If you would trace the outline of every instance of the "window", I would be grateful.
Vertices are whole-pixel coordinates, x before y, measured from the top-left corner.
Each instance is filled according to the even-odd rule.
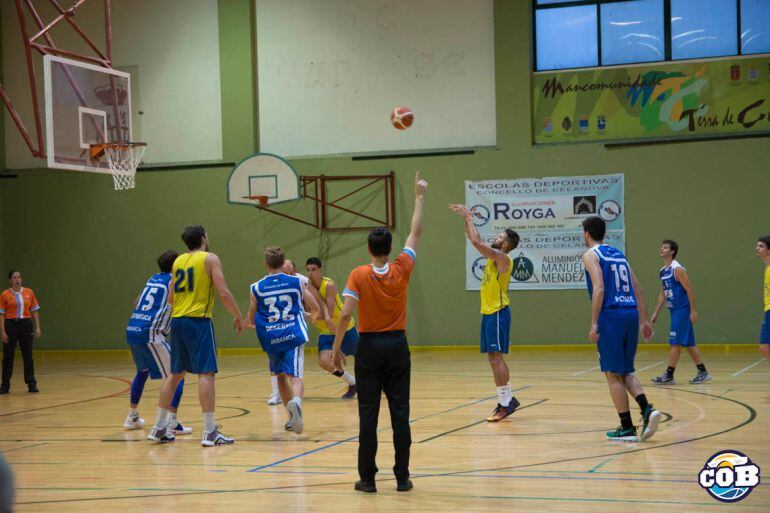
[[[766,0],[741,0],[741,54],[770,53],[770,1]]]
[[[534,12],[535,71],[598,66],[765,53],[770,53],[770,0],[532,0]]]
[[[601,28],[602,64],[607,65],[637,62],[661,61],[665,59],[665,42],[663,12],[663,0],[641,0],[612,3],[601,6]]]
[[[738,55],[737,22],[737,0],[671,0],[671,52],[673,60],[734,55]]]
[[[544,69],[555,69],[573,67],[586,67],[599,65],[596,33],[597,29],[596,10],[594,6],[578,6],[559,9],[548,9],[536,11],[536,22],[541,29],[536,32],[537,39],[536,46],[538,50],[537,60]]]

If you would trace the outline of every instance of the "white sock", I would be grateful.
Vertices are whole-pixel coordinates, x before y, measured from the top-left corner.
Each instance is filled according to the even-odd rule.
[[[139,412],[138,408],[131,408],[130,406],[129,411],[129,415],[130,417],[134,417],[139,416]]]
[[[273,375],[271,375],[271,380],[272,394],[273,396],[277,396],[279,394],[278,389],[277,376]]]
[[[509,381],[505,386],[505,392],[508,403],[512,400],[512,394],[511,385]]]
[[[356,384],[355,376],[345,371],[342,377],[341,378],[346,381],[348,385],[355,386]]]
[[[501,406],[506,407],[509,405],[510,401],[506,396],[505,390],[506,386],[498,386],[497,389],[498,402]]]
[[[171,428],[175,428],[177,426],[178,422],[176,413],[172,412],[169,412],[167,419],[168,424]]]
[[[167,427],[168,421],[167,417],[170,411],[158,406],[155,425],[159,428]]]
[[[302,398],[297,396],[294,396],[289,402],[293,401],[296,402],[301,408],[302,402]]]
[[[208,433],[214,431],[216,428],[215,416],[215,412],[203,412],[204,424],[204,432]]]

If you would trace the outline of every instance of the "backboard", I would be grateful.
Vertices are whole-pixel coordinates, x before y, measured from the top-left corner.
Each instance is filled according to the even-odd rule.
[[[298,175],[289,162],[275,155],[263,153],[258,153],[248,157],[235,166],[228,180],[228,203],[256,206],[259,202],[255,196],[267,196],[269,205],[295,200],[299,199],[299,179]]]
[[[129,74],[117,70],[51,55],[44,55],[44,66],[47,162],[49,168],[53,168],[100,173],[111,173],[105,160],[91,160],[89,153],[89,145],[110,142],[132,142],[131,111],[131,87]]]

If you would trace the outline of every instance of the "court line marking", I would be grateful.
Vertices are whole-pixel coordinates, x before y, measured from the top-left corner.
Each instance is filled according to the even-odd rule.
[[[596,458],[606,456],[651,450],[702,440],[737,430],[753,422],[757,416],[756,410],[748,404],[732,399],[707,393],[670,387],[665,387],[672,390],[717,398],[732,402],[744,407],[749,411],[749,418],[740,424],[718,432],[690,439],[649,447],[643,447],[617,453],[604,454],[507,467],[449,472],[425,477],[437,477],[468,474],[478,472],[491,471],[512,470],[557,463]],[[260,488],[236,490],[214,490],[203,492],[198,492],[158,494],[135,496],[105,497],[21,502],[17,504],[29,504],[94,501],[175,496],[203,494],[209,494],[289,490],[304,488],[310,489],[327,486],[333,486],[351,483],[347,482],[309,484],[293,485],[281,487]],[[645,502],[640,500],[594,499],[584,499],[573,499],[580,501],[621,502]],[[689,502],[685,504],[698,504],[714,506],[721,506],[721,503],[696,503]],[[537,500],[561,500],[565,501],[574,500],[567,498],[561,499],[545,497]],[[380,481],[391,481],[396,478],[382,480]],[[479,498],[490,498],[485,496],[475,496]],[[760,505],[764,510],[768,505]]]
[[[43,445],[45,445],[49,442],[45,441],[21,447],[14,448],[2,451],[0,451],[0,453],[7,453],[21,450],[31,448],[37,447]]]
[[[640,372],[651,368],[666,362],[666,360],[662,360],[647,366],[640,369],[636,369],[635,372]]]
[[[587,473],[594,473],[599,469],[605,465],[619,456],[620,455],[614,455],[596,465],[587,471]]]
[[[706,414],[705,409],[701,405],[687,400],[682,398],[678,398],[674,397],[673,399],[686,403],[695,408],[699,412],[697,417],[694,419],[688,420],[680,424],[667,426],[667,427],[660,431],[662,432],[668,432],[676,430],[701,421],[705,418]]]
[[[576,372],[571,375],[573,376],[577,376],[582,375],[589,372],[596,370],[597,370],[601,367],[598,365],[597,366],[581,371]]]
[[[46,406],[13,412],[5,413],[0,414],[0,417],[4,417],[43,410],[67,406],[116,397],[129,391],[130,390],[130,386],[120,391],[107,395],[76,401]],[[83,377],[117,380],[131,385],[131,382],[123,378],[104,376],[98,376],[84,375]]]
[[[732,374],[731,377],[735,377],[747,371],[757,365],[765,361],[765,358],[761,358],[761,359],[742,369]]]
[[[599,454],[532,463],[503,467],[484,469],[448,472],[441,474],[436,474],[431,477],[439,477],[451,475],[465,475],[477,472],[489,472],[519,469],[559,463],[578,461],[603,457],[626,454],[669,447],[714,437],[737,430],[753,422],[757,417],[757,412],[752,406],[737,400],[703,392],[689,390],[667,386],[652,386],[655,388],[666,388],[670,390],[716,398],[737,404],[745,408],[749,413],[749,417],[741,423],[723,430],[705,435],[688,439],[657,445],[650,447],[637,447],[628,450],[609,453]]]
[[[272,467],[301,458],[305,456],[329,449],[337,446],[357,439],[360,435],[355,435],[345,439],[305,452],[264,465],[258,466],[246,471],[249,472],[257,472],[263,469]],[[451,412],[465,407],[474,405],[494,398],[497,396],[490,396],[467,403],[445,410],[409,420],[410,425],[416,422],[424,419]],[[527,385],[513,390],[511,392],[517,392],[531,387]],[[377,431],[377,433],[390,429],[390,427],[383,427]]]
[[[421,492],[421,496],[428,497],[438,497],[446,499],[477,499],[539,501],[574,502],[620,503],[643,504],[690,505],[719,507],[724,505],[718,501],[706,502],[678,501],[674,500],[659,500],[604,498],[596,497],[564,497],[542,496],[484,495],[466,495],[446,493],[425,493]],[[271,493],[283,493],[287,494],[298,493],[309,493],[327,495],[349,495],[354,492],[318,491],[301,492],[297,490],[284,489],[278,489],[274,490],[265,490]],[[761,504],[757,505],[753,504],[745,504],[746,507],[757,509],[767,509],[770,505]]]
[[[467,425],[463,426],[441,433],[435,435],[422,440],[415,443],[424,443],[438,438],[447,435],[487,422],[486,418],[480,420]],[[515,410],[517,412],[524,409],[541,404],[547,401],[549,399],[542,399],[528,405],[523,406]]]

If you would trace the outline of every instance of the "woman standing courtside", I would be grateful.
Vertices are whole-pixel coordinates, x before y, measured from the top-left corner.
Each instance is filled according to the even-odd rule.
[[[41,333],[40,322],[38,311],[40,307],[32,289],[22,287],[22,277],[20,271],[13,270],[8,273],[10,288],[0,293],[0,314],[3,318],[0,328],[3,345],[2,376],[2,382],[0,386],[0,394],[8,394],[10,387],[10,380],[12,375],[16,346],[19,345],[22,353],[24,365],[24,378],[30,393],[38,393],[38,389],[34,375],[34,366],[32,352],[33,337],[40,337]]]

